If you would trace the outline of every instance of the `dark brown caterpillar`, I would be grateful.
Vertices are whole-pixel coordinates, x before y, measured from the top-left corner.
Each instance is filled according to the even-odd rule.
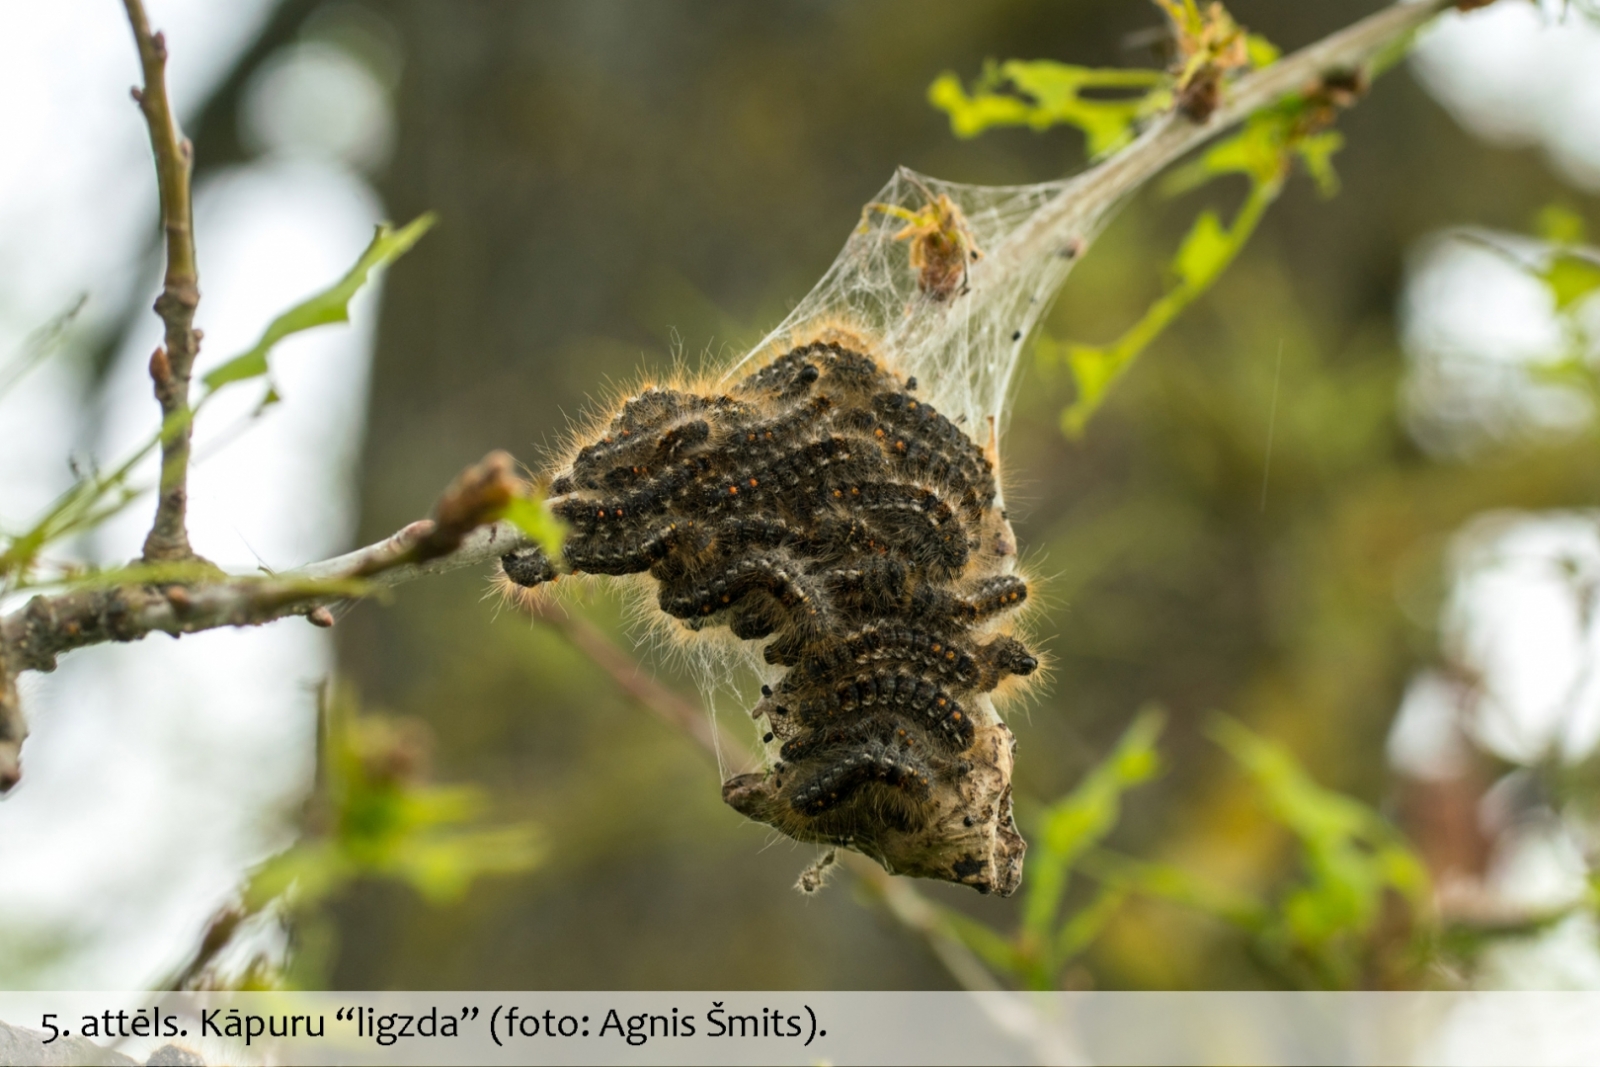
[[[841,333],[784,352],[722,393],[652,388],[626,401],[601,431],[577,449],[551,482],[551,509],[571,527],[560,562],[531,547],[504,557],[505,576],[517,586],[535,587],[562,572],[647,573],[658,581],[658,607],[693,630],[726,625],[741,640],[768,640],[763,658],[786,670],[753,709],[778,757],[765,772],[737,776],[723,785],[727,804],[796,838],[854,848],[894,872],[938,878],[1008,895],[1019,883],[1024,845],[1011,820],[1011,738],[987,696],[1009,677],[1033,674],[1039,661],[1016,637],[995,631],[1027,597],[991,461],[963,430],[915,396],[915,380],[902,382],[870,355],[861,340]]]

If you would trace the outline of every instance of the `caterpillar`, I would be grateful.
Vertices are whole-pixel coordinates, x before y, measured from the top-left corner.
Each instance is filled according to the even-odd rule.
[[[1006,895],[1018,886],[1025,847],[1012,818],[1010,776],[1014,739],[994,711],[991,694],[1010,680],[1035,674],[1040,660],[1008,629],[1030,586],[1016,571],[1016,543],[999,498],[995,464],[964,430],[917,396],[917,381],[895,375],[859,335],[834,329],[788,349],[722,391],[651,387],[629,398],[551,473],[549,506],[570,528],[558,561],[532,546],[503,557],[505,582],[531,589],[564,573],[647,574],[655,581],[659,609],[693,631],[725,626],[739,640],[765,642],[761,656],[782,672],[752,709],[773,757],[762,771],[734,776],[723,784],[723,799],[734,809],[795,839],[856,849],[895,873],[936,878]]]

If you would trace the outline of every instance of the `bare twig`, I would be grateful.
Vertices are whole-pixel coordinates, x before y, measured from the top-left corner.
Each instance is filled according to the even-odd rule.
[[[145,86],[132,91],[148,125],[157,172],[162,226],[165,235],[166,265],[163,288],[153,307],[165,325],[164,346],[154,352],[148,366],[163,416],[162,445],[163,456],[156,516],[144,546],[145,561],[194,560],[186,528],[187,481],[192,423],[189,401],[190,378],[201,335],[192,325],[200,297],[193,235],[191,195],[192,146],[178,132],[166,86],[167,49],[162,33],[152,33],[141,0],[123,0],[139,53]]]

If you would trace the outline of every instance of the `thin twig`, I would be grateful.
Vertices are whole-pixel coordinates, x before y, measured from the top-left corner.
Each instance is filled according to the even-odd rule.
[[[688,699],[657,680],[635,659],[586,618],[568,613],[545,598],[531,600],[526,609],[534,618],[558,631],[579,651],[605,672],[616,686],[640,705],[670,725],[683,731],[716,760],[726,751],[745,751],[749,747],[716,724],[698,702]]]
[[[166,85],[167,51],[163,33],[152,33],[141,0],[123,0],[139,53],[145,85],[131,91],[148,124],[158,180],[161,220],[165,236],[166,264],[163,288],[153,307],[165,325],[164,345],[151,356],[149,369],[163,417],[161,474],[156,515],[143,549],[145,561],[194,560],[186,527],[187,481],[192,423],[189,401],[190,377],[201,336],[192,324],[200,297],[193,233],[191,194],[192,146],[178,131]]]
[[[902,926],[920,936],[958,984],[969,991],[991,991],[1003,988],[989,969],[962,941],[951,933],[937,906],[921,894],[906,879],[893,877],[871,860],[856,853],[844,852],[839,858]]]
[[[701,706],[653,678],[640,664],[588,620],[568,613],[547,599],[532,600],[525,606],[533,617],[559,631],[640,706],[673,727],[680,729],[714,760],[730,749],[743,751],[743,747],[718,725],[713,725]],[[968,947],[950,932],[933,904],[904,879],[891,876],[870,859],[855,853],[841,852],[839,859],[902,926],[924,939],[930,949],[961,986],[971,991],[1002,989],[990,971]]]

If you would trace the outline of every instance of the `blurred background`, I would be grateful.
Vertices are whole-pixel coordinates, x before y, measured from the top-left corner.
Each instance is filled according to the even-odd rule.
[[[1164,775],[1128,795],[1111,847],[1268,898],[1306,861],[1203,726],[1220,709],[1287,747],[1315,780],[1388,815],[1430,868],[1434,908],[1463,917],[1553,915],[1477,956],[1461,983],[1600,988],[1600,943],[1587,897],[1595,854],[1593,753],[1600,736],[1600,511],[1593,389],[1528,371],[1583,329],[1600,338],[1596,300],[1560,316],[1548,289],[1496,250],[1445,236],[1461,225],[1526,236],[1551,204],[1600,233],[1600,26],[1575,9],[1504,0],[1480,14],[1449,17],[1342,122],[1341,192],[1329,201],[1297,176],[1230,272],[1144,355],[1077,442],[1059,430],[1071,382],[1049,358],[1025,366],[1004,448],[1011,514],[1042,591],[1031,625],[1051,661],[1049,681],[1012,713],[1022,825],[1102,761],[1141,704],[1165,706]],[[592,397],[684,358],[751,345],[807,292],[897,164],[958,181],[1006,184],[1061,178],[1086,164],[1077,133],[1012,130],[958,141],[925,92],[942,70],[974,78],[988,57],[1147,66],[1160,12],[1141,0],[719,3],[149,0],[152,23],[168,32],[175,104],[194,144],[206,367],[247,346],[276,311],[341,274],[379,221],[438,211],[440,225],[353,307],[353,326],[290,340],[273,358],[283,403],[258,416],[247,399],[200,422],[191,527],[197,551],[231,568],[288,567],[379,538],[422,514],[456,471],[498,447],[535,466]],[[484,877],[444,904],[395,879],[358,879],[327,900],[318,929],[319,981],[340,988],[945,988],[955,981],[932,950],[851,876],[809,899],[790,888],[815,851],[771,836],[721,804],[716,766],[687,738],[644,712],[559,630],[486,602],[487,575],[470,571],[411,585],[319,632],[301,622],[74,652],[54,675],[23,679],[32,728],[24,785],[0,804],[0,983],[16,988],[140,988],[173,973],[254,866],[292,841],[315,761],[315,684],[336,671],[368,705],[427,724],[436,778],[481,786],[494,818],[537,825],[542,858],[525,872]],[[0,168],[0,359],[26,351],[30,331],[83,300],[60,351],[0,397],[0,524],[20,527],[88,464],[111,463],[157,424],[143,367],[158,338],[154,185],[143,124],[126,96],[138,65],[118,3],[59,0],[6,11],[25,48],[5,67]],[[1284,982],[1215,916],[1159,900],[1129,900],[1059,980],[1090,988],[1255,988]],[[1133,201],[1073,275],[1043,330],[1049,341],[1114,339],[1162,291],[1164,265],[1202,206],[1232,211],[1243,185]],[[1288,51],[1378,9],[1373,0],[1234,1],[1237,19]],[[641,644],[620,600],[600,591],[567,606],[639,656],[638,670],[693,698],[691,679]],[[85,560],[135,556],[150,511],[143,503],[72,548]],[[923,894],[999,930],[1014,925],[1018,903],[920,884]]]

